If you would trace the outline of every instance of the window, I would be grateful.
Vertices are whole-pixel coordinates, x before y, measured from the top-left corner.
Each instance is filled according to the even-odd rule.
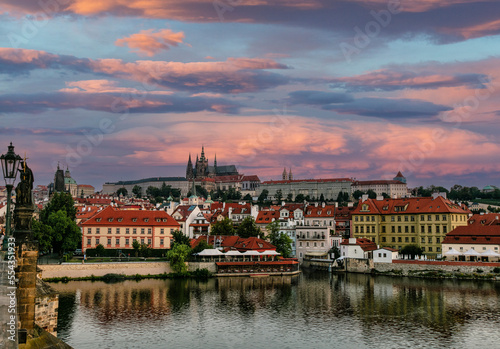
[[[425,218],[424,215],[421,215],[420,218],[421,221],[424,221]]]
[[[148,234],[151,234],[152,232],[152,228],[148,228]]]
[[[423,236],[421,239],[421,243],[425,243],[425,239]]]
[[[398,237],[398,242],[402,242],[402,238],[400,237]]]
[[[87,245],[91,245],[91,240],[89,237],[87,240]]]
[[[391,232],[394,233],[395,233],[395,226],[391,226]]]
[[[112,232],[112,228],[108,228],[107,231],[108,234],[111,234]]]
[[[447,226],[443,225],[443,233],[445,233],[446,235],[447,231]]]
[[[324,247],[324,242],[322,242],[321,245],[321,247]]]
[[[432,216],[430,215],[428,215],[427,218],[428,221],[431,221],[432,220]]]
[[[129,238],[126,238],[125,241],[125,245],[129,245]]]
[[[415,233],[415,226],[411,226],[411,233]]]
[[[415,241],[415,237],[412,237],[411,240],[412,243],[415,243],[416,239]]]
[[[409,237],[405,237],[405,242],[408,243],[409,241]]]
[[[306,247],[309,247],[309,242],[306,242]]]
[[[383,257],[386,258],[387,256],[387,254],[385,253],[383,253]]]
[[[143,238],[141,238],[141,244],[144,244],[145,243],[145,239]]]
[[[137,228],[133,228],[133,234],[137,234]]]
[[[96,228],[96,234],[100,234],[100,228]]]
[[[400,222],[401,222],[401,216],[397,216],[397,221]]]
[[[436,233],[440,233],[440,227],[438,224],[435,229],[436,229]]]
[[[314,247],[317,247],[317,242],[314,242]]]
[[[432,237],[428,237],[428,243],[432,243]]]
[[[358,220],[358,216],[355,216],[354,219],[355,222],[359,221]]]
[[[164,228],[161,228],[160,230],[160,234],[164,234]]]
[[[429,225],[428,228],[428,233],[432,233],[432,226]]]
[[[299,242],[299,247],[302,247],[302,242]]]
[[[385,216],[381,216],[381,221],[384,222],[385,222]]]
[[[411,221],[414,222],[415,220],[415,216],[411,216]]]
[[[398,226],[398,233],[401,233],[402,231],[402,227],[400,226]]]
[[[116,246],[119,246],[120,242],[120,239],[118,238],[116,238]]]
[[[375,222],[375,216],[371,216],[371,221],[374,222]]]
[[[382,226],[381,229],[382,229],[382,233],[386,233],[386,226]]]
[[[126,234],[130,234],[130,228],[126,228]]]
[[[364,233],[364,226],[361,226],[360,229],[360,233]]]
[[[382,237],[382,242],[386,242],[386,237]]]
[[[425,253],[425,247],[421,247],[423,253],[424,251]]]
[[[394,242],[396,242],[395,237],[392,237],[391,241]]]
[[[148,238],[148,245],[151,245],[152,243],[152,239],[150,238]]]
[[[362,215],[360,218],[361,223],[362,222],[364,221],[364,217]]]
[[[409,218],[408,220],[408,216],[404,216],[404,221],[407,222],[408,222]]]
[[[435,218],[436,221],[439,221],[440,220],[440,216],[438,215],[436,215]]]
[[[374,232],[375,234],[375,226],[370,227],[373,229],[371,229],[373,234]]]
[[[355,232],[356,234],[360,232],[359,231],[358,226],[355,226]]]
[[[433,250],[433,247],[429,247],[428,250],[430,252],[434,251]]]
[[[448,220],[447,219],[446,215],[442,215],[442,220],[444,221]]]
[[[421,225],[421,233],[424,233],[425,231],[425,226]]]
[[[405,226],[405,233],[408,233],[409,231],[409,227],[407,226]]]
[[[116,234],[120,234],[120,228],[116,228]]]
[[[442,250],[440,249],[442,248],[438,247],[436,248],[437,252],[440,252]]]
[[[96,246],[100,244],[100,239],[98,238],[96,238]]]
[[[107,240],[107,244],[110,245],[111,245],[111,238],[108,238]]]
[[[145,234],[145,228],[141,228],[141,234]]]
[[[160,240],[160,245],[163,246],[164,244],[164,240],[162,237]]]
[[[391,216],[391,222],[394,222],[395,221],[395,217],[393,216]]]
[[[90,228],[88,228],[87,231],[88,234],[91,234],[92,229]]]
[[[436,243],[440,243],[440,239],[438,236],[436,239]]]
[[[382,256],[382,254],[380,253],[378,253],[378,257],[381,258]]]

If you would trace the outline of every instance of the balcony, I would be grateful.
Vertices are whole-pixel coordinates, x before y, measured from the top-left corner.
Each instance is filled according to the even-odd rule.
[[[307,237],[307,235],[303,234],[297,234],[297,240],[323,240],[325,239],[325,235],[316,234],[311,236]]]

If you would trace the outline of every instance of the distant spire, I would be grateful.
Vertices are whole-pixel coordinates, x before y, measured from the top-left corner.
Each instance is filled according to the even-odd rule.
[[[293,176],[291,168],[289,170],[289,177],[288,175],[289,180],[293,180]]]
[[[285,167],[282,174],[282,180],[288,180],[288,176],[287,174],[286,167]]]
[[[217,166],[217,163],[216,154],[215,152],[214,161],[214,168],[218,167]]]
[[[193,167],[191,159],[191,154],[189,154],[188,165],[187,163],[186,174],[186,178],[188,179],[192,179],[193,177]]]

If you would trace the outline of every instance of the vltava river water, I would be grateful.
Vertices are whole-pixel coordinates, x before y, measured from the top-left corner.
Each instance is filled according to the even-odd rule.
[[[450,281],[398,278],[352,274],[344,275],[333,275],[326,273],[306,274],[294,277],[243,278],[222,278],[199,282],[191,280],[157,280],[129,281],[112,284],[101,282],[75,282],[52,284],[60,293],[58,336],[76,349],[97,348],[287,348],[500,348],[500,284],[493,282]]]

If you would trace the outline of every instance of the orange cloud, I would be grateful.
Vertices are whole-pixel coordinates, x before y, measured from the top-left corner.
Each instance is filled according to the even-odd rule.
[[[151,57],[163,50],[168,50],[173,46],[177,46],[181,43],[183,43],[184,36],[184,32],[174,32],[169,29],[165,29],[155,32],[152,28],[147,30],[143,30],[138,33],[130,35],[129,37],[122,38],[115,41],[115,45],[120,46],[127,46],[133,50],[131,51],[143,56],[147,56]]]

